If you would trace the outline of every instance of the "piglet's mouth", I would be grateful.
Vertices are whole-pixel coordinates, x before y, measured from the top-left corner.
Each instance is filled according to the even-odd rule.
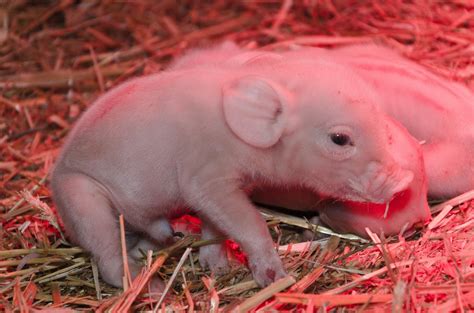
[[[371,162],[368,166],[364,174],[355,178],[349,178],[347,182],[350,189],[355,196],[351,197],[351,201],[358,201],[382,204],[384,205],[388,202],[393,200],[395,195],[408,189],[414,178],[414,173],[410,170],[400,168],[398,169],[387,169],[377,162]]]
[[[395,194],[391,200],[387,203],[380,203],[362,202],[347,200],[342,201],[348,211],[353,214],[360,215],[364,215],[372,217],[381,218],[388,218],[395,213],[406,209],[407,205],[410,201],[412,194],[411,190],[407,189],[402,191]]]

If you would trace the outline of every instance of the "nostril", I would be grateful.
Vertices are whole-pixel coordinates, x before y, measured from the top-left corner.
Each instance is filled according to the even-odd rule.
[[[400,176],[402,177],[401,182],[402,183],[406,185],[404,186],[407,186],[412,182],[415,177],[415,173],[414,175],[413,172],[409,170],[402,170],[402,172]]]
[[[410,185],[414,178],[414,174],[412,171],[408,170],[402,170],[398,176],[399,183],[396,186],[394,192],[396,193],[404,190],[408,188],[409,184]]]

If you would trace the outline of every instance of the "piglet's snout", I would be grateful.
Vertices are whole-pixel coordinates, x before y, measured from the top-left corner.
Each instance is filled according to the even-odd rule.
[[[393,196],[393,195],[399,192],[406,190],[412,182],[414,178],[414,176],[413,172],[409,170],[401,169],[398,173],[397,177],[393,180],[394,186],[390,189],[388,191],[388,195],[386,196],[390,196],[390,200]]]
[[[404,190],[408,189],[414,178],[414,174],[411,170],[403,169],[396,165],[388,166],[384,166],[378,162],[371,162],[367,167],[365,173],[355,180],[351,180],[350,183],[351,187],[368,202],[377,203],[385,203],[390,202],[394,195]]]
[[[377,184],[379,181],[375,180],[372,188],[375,198],[373,202],[378,203],[387,203],[391,201],[396,194],[409,188],[410,185],[413,180],[414,176],[413,171],[402,169],[400,169],[392,173],[391,172],[380,174],[386,177],[378,186]]]

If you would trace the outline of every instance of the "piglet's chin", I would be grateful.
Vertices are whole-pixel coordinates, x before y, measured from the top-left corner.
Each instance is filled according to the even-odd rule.
[[[418,197],[412,193],[412,190],[406,190],[396,194],[388,204],[367,203],[352,201],[343,201],[320,210],[320,219],[332,228],[337,231],[345,233],[353,233],[363,237],[367,237],[366,228],[374,232],[389,235],[397,234],[404,229],[408,229],[416,224],[423,223],[429,220],[431,216],[426,201],[417,201]]]
[[[376,218],[388,218],[402,209],[405,210],[411,198],[411,190],[405,190],[394,195],[391,201],[387,203],[378,203],[360,202],[347,200],[342,202],[346,207],[346,210],[354,214],[361,215],[361,216],[366,215]]]

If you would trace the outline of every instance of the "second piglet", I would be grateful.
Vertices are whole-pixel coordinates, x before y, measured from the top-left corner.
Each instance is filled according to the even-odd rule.
[[[407,128],[411,135],[421,142],[424,156],[426,173],[428,178],[428,195],[433,198],[440,199],[450,198],[474,189],[474,129],[473,125],[474,115],[474,93],[463,84],[436,75],[424,67],[408,59],[385,47],[370,44],[349,46],[331,50],[302,47],[290,52],[283,53],[282,57],[288,60],[312,59],[316,62],[336,62],[349,68],[362,77],[372,89],[377,91],[381,96],[381,101],[377,104],[383,111],[401,123]]]

